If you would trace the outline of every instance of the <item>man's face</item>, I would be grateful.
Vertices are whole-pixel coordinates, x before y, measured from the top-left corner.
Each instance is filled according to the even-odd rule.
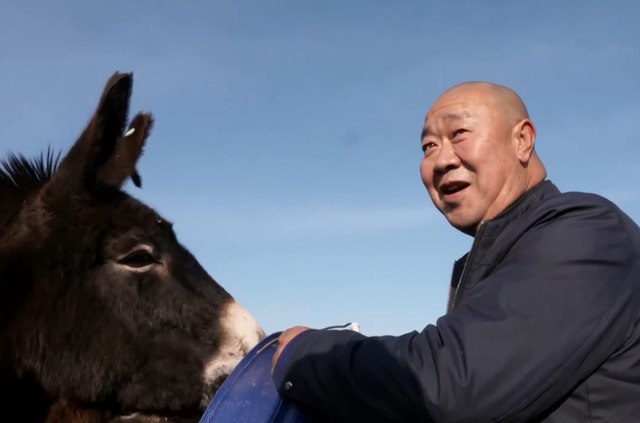
[[[474,234],[480,222],[495,217],[506,206],[503,201],[509,194],[509,179],[517,177],[521,168],[513,140],[512,129],[506,122],[504,117],[479,95],[467,94],[463,93],[459,94],[443,95],[426,115],[422,144],[424,155],[420,168],[421,177],[435,206],[443,213],[451,225],[468,234]]]

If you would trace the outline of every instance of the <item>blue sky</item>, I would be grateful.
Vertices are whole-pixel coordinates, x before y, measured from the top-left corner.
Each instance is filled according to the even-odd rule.
[[[366,334],[400,334],[433,323],[444,312],[452,261],[469,249],[472,238],[457,233],[434,209],[419,178],[420,147],[419,136],[425,112],[442,91],[465,80],[487,80],[511,86],[523,97],[538,128],[538,148],[552,179],[561,189],[597,192],[614,200],[634,218],[640,217],[639,162],[640,74],[640,3],[623,0],[563,2],[322,0],[219,1],[115,0],[107,2],[70,0],[64,2],[3,0],[0,10],[0,155],[10,150],[34,155],[49,144],[66,151],[90,116],[106,79],[114,70],[135,71],[132,110],[152,110],[157,123],[139,168],[145,185],[141,191],[129,184],[126,189],[174,221],[178,236],[212,274],[272,332],[297,324],[320,326],[358,321]]]

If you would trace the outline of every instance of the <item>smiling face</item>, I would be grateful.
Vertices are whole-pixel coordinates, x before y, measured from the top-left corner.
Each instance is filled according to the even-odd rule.
[[[472,236],[482,221],[492,219],[528,189],[532,182],[527,168],[533,152],[535,129],[531,121],[517,113],[517,108],[508,107],[508,98],[500,96],[486,88],[472,85],[452,89],[440,97],[427,114],[422,136],[422,147],[424,154],[420,169],[422,179],[434,204],[444,215],[452,226]]]

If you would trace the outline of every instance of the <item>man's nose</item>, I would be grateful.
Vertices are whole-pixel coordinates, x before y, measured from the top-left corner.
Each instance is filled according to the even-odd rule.
[[[435,173],[444,173],[452,169],[454,169],[460,166],[460,159],[457,155],[451,143],[446,140],[441,146],[437,153],[434,169]]]

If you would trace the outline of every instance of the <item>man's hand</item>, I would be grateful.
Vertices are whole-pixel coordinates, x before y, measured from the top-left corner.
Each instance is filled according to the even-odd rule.
[[[309,327],[300,326],[296,326],[286,330],[279,336],[278,340],[279,344],[275,353],[272,359],[272,368],[271,373],[273,374],[274,369],[280,356],[280,355],[289,342],[301,333],[310,329]]]

